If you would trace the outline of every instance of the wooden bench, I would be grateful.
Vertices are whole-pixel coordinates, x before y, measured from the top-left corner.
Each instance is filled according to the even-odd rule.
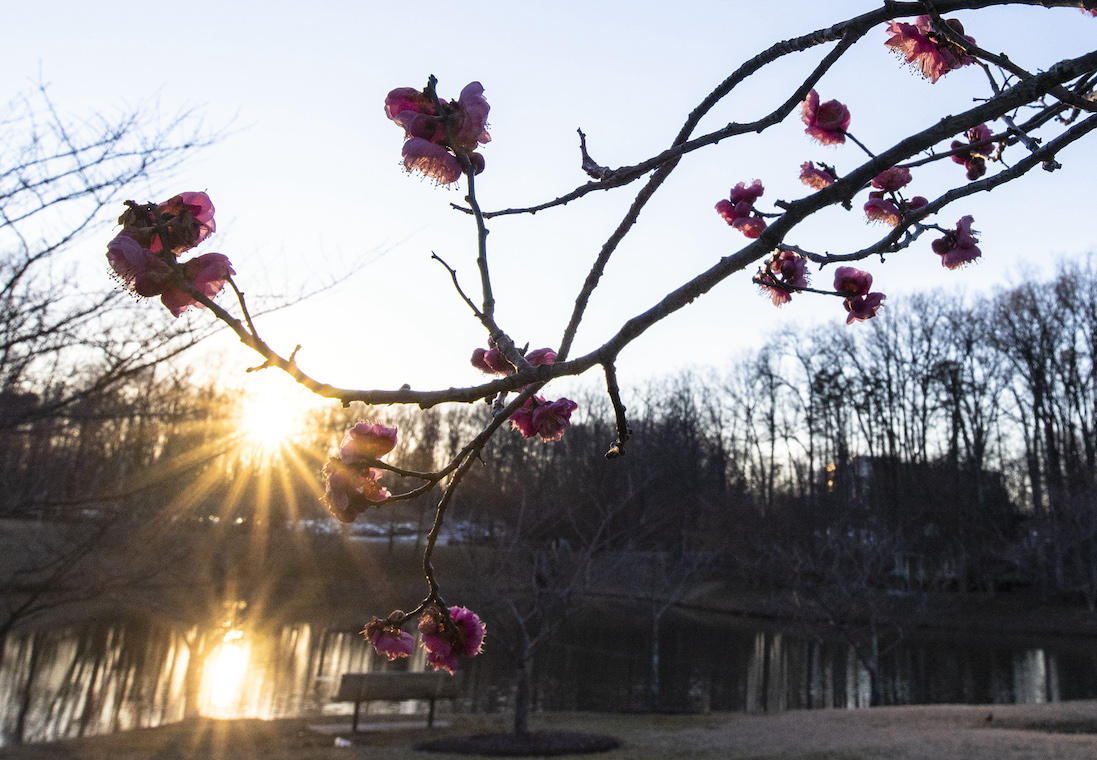
[[[358,732],[359,705],[363,702],[378,700],[393,700],[424,699],[429,700],[428,727],[432,727],[435,711],[435,700],[444,698],[453,699],[458,696],[459,682],[457,678],[443,671],[435,672],[402,672],[350,673],[342,675],[339,690],[334,698],[335,702],[355,702],[352,731]]]

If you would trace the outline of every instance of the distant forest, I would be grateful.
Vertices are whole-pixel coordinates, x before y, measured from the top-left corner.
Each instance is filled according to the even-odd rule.
[[[450,520],[474,538],[521,531],[529,541],[580,543],[596,524],[607,547],[684,556],[702,551],[720,558],[705,571],[767,588],[791,588],[812,580],[858,577],[877,587],[987,593],[1020,586],[1097,607],[1097,275],[1090,260],[1061,267],[1056,277],[973,299],[933,293],[893,300],[879,318],[850,328],[842,324],[773,334],[765,347],[720,370],[680,372],[624,392],[633,433],[624,457],[607,460],[604,455],[614,436],[611,411],[597,392],[577,399],[581,406],[562,441],[549,445],[508,434],[496,437],[450,507]],[[50,387],[11,386],[0,397],[1,516],[63,522],[123,521],[169,534],[171,526],[210,520],[282,529],[336,525],[319,504],[320,468],[349,424],[364,415],[358,407],[328,410],[272,460],[241,444],[234,392],[196,386],[164,365],[56,405]],[[419,471],[435,466],[487,419],[491,407],[481,405],[428,410],[381,408],[365,413],[402,429],[394,464]],[[411,523],[424,533],[434,516],[430,497],[386,506],[366,516],[374,524]],[[396,493],[402,484],[389,472],[384,483]]]

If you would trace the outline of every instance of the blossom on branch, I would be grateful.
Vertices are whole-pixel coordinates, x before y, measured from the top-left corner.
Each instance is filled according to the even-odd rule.
[[[956,269],[978,259],[982,254],[977,244],[978,240],[971,228],[973,217],[967,214],[957,222],[956,229],[946,232],[943,237],[933,241],[932,246],[933,251],[942,257],[942,265],[951,270]]]
[[[941,35],[934,29],[931,17],[927,15],[921,15],[911,24],[895,21],[890,22],[888,32],[890,36],[885,45],[904,58],[906,63],[919,70],[922,75],[934,83],[947,72],[970,64],[974,61],[961,47]],[[959,20],[946,18],[945,22],[950,29],[970,43],[975,44],[974,38],[965,35],[963,26]]]
[[[829,169],[825,167],[816,168],[812,162],[806,162],[801,165],[800,181],[804,184],[814,189],[819,190],[829,186],[835,183],[837,179]]]
[[[869,195],[869,199],[864,205],[864,213],[869,220],[883,223],[893,227],[897,226],[901,221],[903,216],[898,207],[894,202],[886,197],[885,191],[872,191]]]
[[[821,104],[819,96],[813,88],[808,94],[802,105],[802,120],[807,126],[805,132],[821,144],[826,145],[844,144],[846,138],[845,134],[851,119],[850,112],[845,105],[836,100],[831,100]]]
[[[780,306],[791,301],[793,292],[808,286],[807,269],[807,263],[805,259],[791,251],[786,250],[779,253],[767,263],[755,280],[766,294],[770,295],[775,306]]]
[[[873,179],[871,183],[874,188],[888,192],[895,192],[908,184],[912,179],[910,171],[904,167],[892,167],[882,172]]]
[[[219,253],[205,253],[179,265],[175,261],[179,254],[196,246],[215,231],[214,206],[205,192],[184,192],[162,203],[139,205],[132,201],[126,201],[127,210],[118,219],[123,229],[108,245],[107,260],[117,277],[125,287],[138,296],[149,297],[160,295],[162,302],[176,318],[189,307],[205,307],[181,283],[180,278],[207,298],[212,299],[219,293],[234,271],[227,257]]]
[[[230,276],[235,273],[228,258],[221,253],[205,253],[182,264],[184,278],[205,297],[212,299],[219,293]],[[204,308],[206,307],[184,289],[171,284],[161,293],[161,301],[175,317],[180,316],[182,312],[191,307]]]
[[[506,375],[514,372],[514,368],[496,346],[489,349],[478,348],[474,350],[471,360],[471,365],[487,374],[495,374]]]
[[[577,403],[567,398],[563,398],[550,402],[538,395],[527,400],[523,406],[513,412],[510,418],[513,427],[519,431],[524,438],[540,437],[543,442],[560,441],[566,428],[570,426],[570,416],[578,407]]]
[[[323,469],[325,488],[324,500],[330,512],[342,522],[349,523],[371,506],[390,497],[391,493],[379,483],[383,470],[368,466],[395,448],[397,440],[397,428],[386,426],[380,423],[360,422],[353,426],[345,435],[340,444],[338,456],[330,457]]]
[[[848,313],[847,320],[847,325],[851,324],[856,321],[863,321],[876,316],[882,302],[887,297],[882,293],[876,292],[845,300],[844,305]]]
[[[396,610],[384,620],[375,618],[368,624],[362,632],[378,654],[386,657],[390,661],[409,656],[413,652],[415,643],[414,637],[410,634],[401,630],[399,626],[406,617],[402,611]]]
[[[986,173],[986,159],[989,155],[986,151],[989,145],[984,145],[976,148],[960,151],[952,155],[952,161],[963,165],[967,171],[966,177],[972,182]],[[966,144],[957,140],[951,143],[952,150],[956,150],[987,141],[992,135],[991,130],[983,123],[969,130],[966,134],[968,140]]]
[[[127,202],[127,209],[117,220],[124,227],[123,231],[155,254],[166,249],[176,256],[196,246],[216,231],[214,208],[207,194],[203,192],[184,192],[160,204],[147,204],[140,206],[131,201]]]
[[[516,370],[496,346],[489,349],[478,348],[474,350],[470,362],[476,368],[487,374],[509,375],[514,374]],[[549,348],[542,348],[527,352],[524,357],[529,365],[533,367],[553,364],[556,359],[557,353]]]
[[[842,266],[835,269],[834,290],[848,298],[856,297],[867,294],[871,288],[873,276],[869,273],[850,266]]]
[[[483,86],[478,82],[473,82],[464,87],[457,101],[444,102],[440,100],[436,102],[430,89],[420,91],[407,87],[398,88],[391,91],[385,99],[385,115],[405,130],[405,143],[402,150],[404,169],[409,172],[417,171],[441,184],[449,184],[457,180],[464,170],[459,156],[464,156],[474,174],[479,174],[485,166],[483,157],[474,151],[482,144],[486,144],[491,139],[487,129],[487,119],[490,107],[483,95]]]
[[[740,181],[730,192],[729,199],[722,199],[716,204],[715,208],[719,215],[731,226],[735,227],[748,238],[754,239],[758,238],[767,226],[765,221],[754,208],[754,204],[764,193],[764,188],[760,180],[755,179],[750,186]]]
[[[448,609],[448,614],[434,605],[424,611],[420,619],[419,628],[421,639],[428,661],[435,671],[444,670],[453,675],[458,665],[458,657],[474,657],[481,653],[486,632],[486,626],[475,613],[466,608],[454,606]]]
[[[450,184],[457,180],[461,174],[460,164],[456,156],[440,145],[418,137],[413,137],[405,141],[402,151],[403,163],[406,172],[417,171],[441,184]]]
[[[525,356],[526,361],[533,367],[549,365],[554,364],[558,354],[553,350],[549,348],[541,348],[528,352]]]
[[[332,515],[342,522],[347,523],[353,522],[357,516],[370,507],[390,497],[391,493],[378,482],[383,472],[379,469],[349,466],[336,457],[330,457],[324,467],[322,473],[325,483],[325,492],[324,501]]]
[[[397,443],[398,429],[394,427],[389,427],[380,423],[364,422],[359,422],[349,429],[340,443],[339,456],[344,463],[351,464],[377,460],[394,449]]]
[[[864,321],[875,316],[886,296],[880,292],[870,293],[873,277],[870,273],[848,266],[842,266],[835,269],[834,287],[835,291],[845,297],[844,306],[848,313],[847,320],[847,325],[851,324],[856,321]]]
[[[121,233],[108,244],[107,259],[115,274],[125,287],[135,294],[144,297],[151,297],[162,294],[172,281],[174,276],[171,266],[127,234]]]
[[[190,307],[205,308],[198,300],[178,284],[177,274],[172,265],[162,258],[163,254],[153,253],[123,231],[108,244],[107,260],[117,277],[127,289],[136,295],[144,297],[161,296],[162,303],[176,317]],[[227,257],[219,253],[206,253],[182,263],[180,275],[204,296],[211,299],[218,295],[229,277],[235,273]]]

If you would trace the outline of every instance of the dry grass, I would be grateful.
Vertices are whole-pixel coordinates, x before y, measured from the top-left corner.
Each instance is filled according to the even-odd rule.
[[[534,728],[602,733],[620,737],[623,747],[595,757],[611,760],[733,759],[754,760],[1089,760],[1097,756],[1097,700],[1047,705],[902,707],[852,711],[838,710],[801,711],[769,716],[722,714],[695,716],[572,714],[538,716]],[[304,720],[263,721],[199,721],[88,739],[0,750],[1,760],[318,760],[381,757],[391,760],[456,760],[462,756],[417,752],[412,746],[428,736],[437,738],[450,733],[470,734],[503,729],[503,723],[483,716],[457,716],[449,729],[377,731],[356,735],[354,747],[336,748],[332,736],[310,731]]]

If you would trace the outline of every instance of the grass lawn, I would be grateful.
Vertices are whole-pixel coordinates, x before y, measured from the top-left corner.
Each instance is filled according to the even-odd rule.
[[[775,760],[1087,760],[1097,757],[1097,700],[1046,705],[941,706],[802,711],[772,715],[712,714],[700,716],[589,714],[555,714],[535,716],[534,730],[578,731],[612,735],[622,740],[622,747],[594,757],[610,760],[669,760],[677,758]],[[335,736],[310,730],[306,721],[202,720],[120,734],[0,750],[1,760],[310,760],[383,757],[387,760],[455,760],[464,756],[416,751],[412,745],[427,738],[505,730],[503,719],[445,715],[453,723],[449,728],[373,731],[356,734],[350,747],[335,747]]]

